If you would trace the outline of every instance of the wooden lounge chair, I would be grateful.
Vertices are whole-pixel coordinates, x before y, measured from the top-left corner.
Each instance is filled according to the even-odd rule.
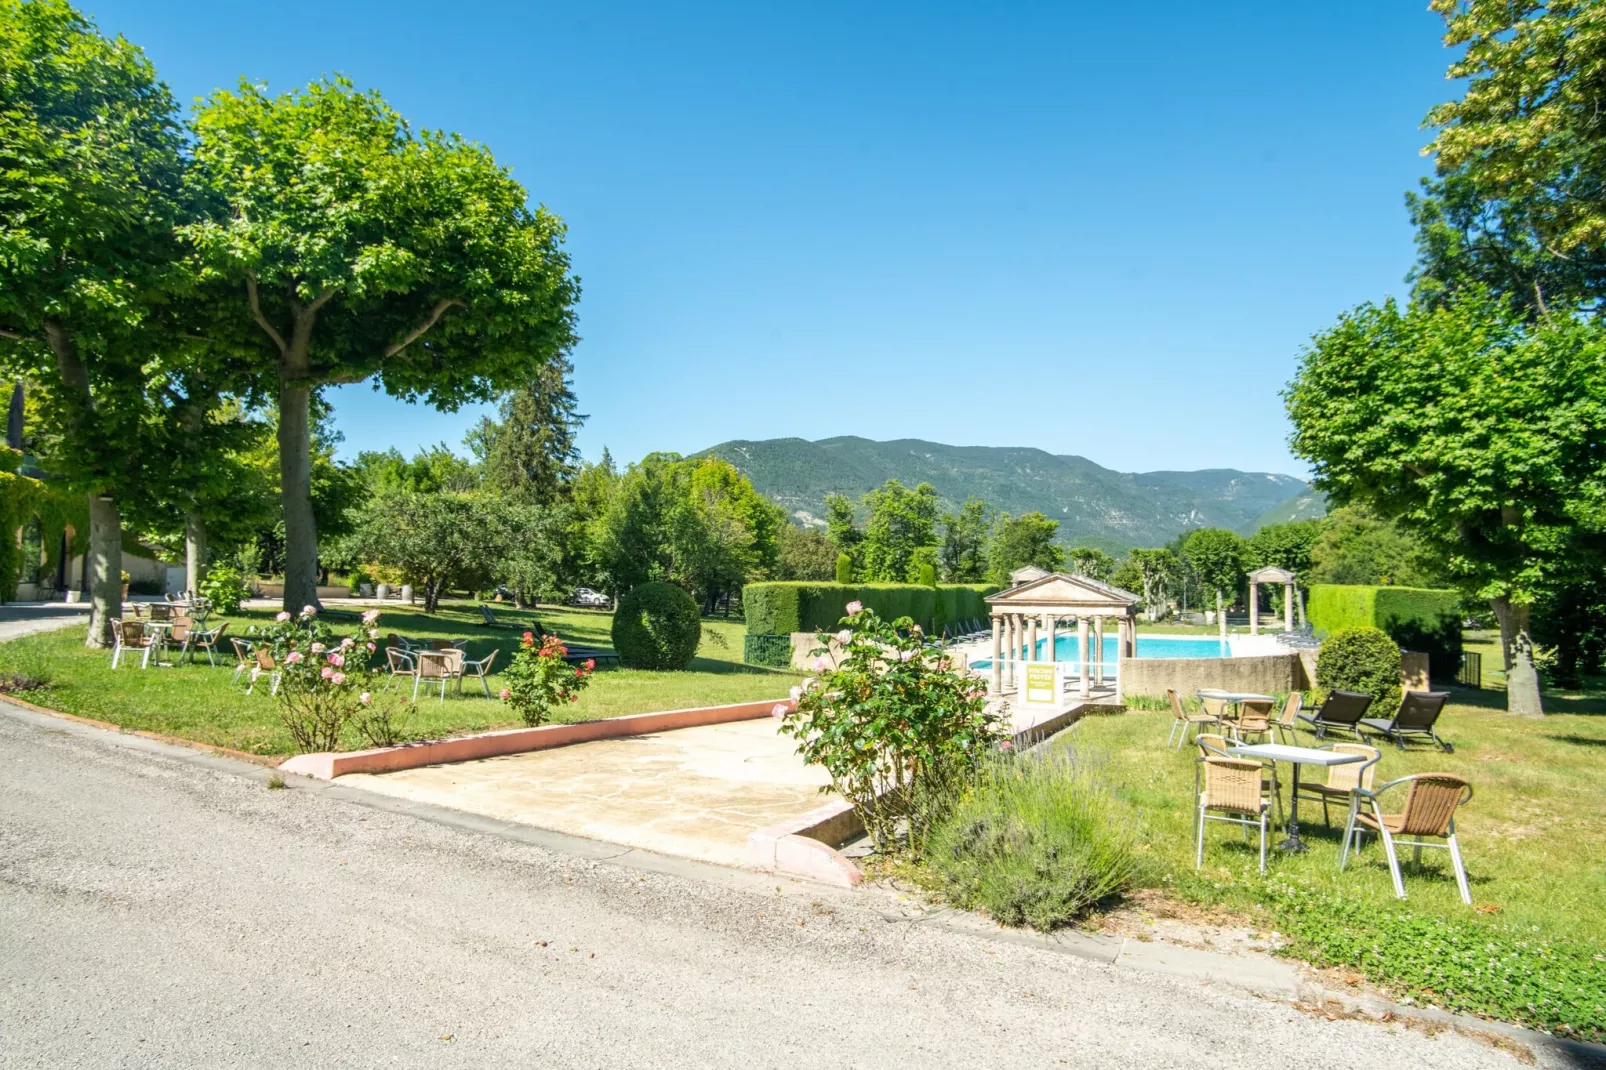
[[[1439,738],[1435,731],[1435,725],[1450,696],[1450,692],[1405,692],[1399,708],[1392,719],[1374,718],[1362,718],[1359,723],[1359,732],[1380,734],[1395,742],[1399,749],[1404,750],[1407,738],[1426,738],[1448,753],[1453,751],[1453,746]]]
[[[1341,801],[1347,805],[1355,788],[1372,790],[1376,767],[1381,757],[1381,751],[1363,743],[1339,743],[1323,748],[1339,754],[1361,754],[1366,760],[1362,762],[1328,766],[1326,784],[1303,782],[1298,785],[1298,798],[1322,803],[1325,824],[1330,826],[1329,803]]]
[[[1373,695],[1336,689],[1331,691],[1314,714],[1299,714],[1298,719],[1311,725],[1317,738],[1324,738],[1328,730],[1341,730],[1358,735],[1358,725],[1373,701]]]
[[[1192,714],[1187,713],[1176,690],[1168,688],[1166,693],[1173,712],[1173,718],[1167,743],[1170,747],[1175,740],[1175,746],[1178,750],[1186,741],[1190,728],[1197,734],[1199,729],[1207,725],[1214,727],[1219,725],[1220,721],[1218,716],[1206,713]]]
[[[1262,786],[1262,766],[1256,761],[1211,755],[1199,759],[1202,784],[1197,797],[1196,826],[1196,868],[1202,867],[1206,821],[1216,821],[1238,824],[1246,829],[1257,826],[1260,836],[1260,871],[1265,872],[1268,809],[1270,805]]]
[[[1340,863],[1341,871],[1345,866],[1351,843],[1364,831],[1376,831],[1384,842],[1396,896],[1403,900],[1406,896],[1396,850],[1396,837],[1415,836],[1416,840],[1401,840],[1397,843],[1414,847],[1414,860],[1420,870],[1421,849],[1425,847],[1448,849],[1462,900],[1468,905],[1472,903],[1468,882],[1455,831],[1454,818],[1456,809],[1470,801],[1473,794],[1472,786],[1461,777],[1442,773],[1421,773],[1393,780],[1373,790],[1355,788]],[[1409,785],[1403,808],[1398,813],[1384,814],[1378,798],[1385,792],[1399,785]],[[1426,843],[1423,836],[1446,839],[1445,843]]]

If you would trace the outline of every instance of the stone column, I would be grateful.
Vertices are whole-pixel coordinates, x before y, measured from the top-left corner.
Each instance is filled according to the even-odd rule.
[[[1090,682],[1089,677],[1090,665],[1088,657],[1088,642],[1089,638],[1088,621],[1087,616],[1078,616],[1077,620],[1078,628],[1078,638],[1077,643],[1079,667],[1079,695],[1087,698],[1090,694]]]
[[[1039,660],[1037,648],[1038,632],[1038,620],[1035,616],[1029,619],[1027,630],[1028,636],[1026,662],[1034,662]]]
[[[1012,690],[1016,689],[1017,679],[1017,669],[1016,662],[1019,656],[1019,635],[1018,620],[1016,614],[1011,614],[1006,617],[1006,639],[1008,646],[1006,657],[1006,688]]]
[[[1046,647],[1048,655],[1047,660],[1051,663],[1057,661],[1056,638],[1056,618],[1051,614],[1045,614],[1044,619],[1044,628],[1046,635]]]
[[[1094,660],[1097,667],[1097,679],[1099,686],[1103,686],[1105,665],[1104,658],[1104,619],[1102,615],[1094,619]]]
[[[1293,605],[1296,594],[1295,583],[1287,583],[1285,587],[1284,610],[1284,626],[1286,631],[1291,633],[1293,629]]]
[[[1258,584],[1252,580],[1248,585],[1249,617],[1250,635],[1258,635]]]
[[[991,694],[996,696],[1002,693],[1002,618],[995,613],[991,618],[992,628],[992,655],[990,672],[991,678]]]

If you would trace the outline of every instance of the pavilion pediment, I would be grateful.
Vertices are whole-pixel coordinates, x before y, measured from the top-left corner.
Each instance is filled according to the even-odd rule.
[[[1296,578],[1294,573],[1285,569],[1275,566],[1266,566],[1248,573],[1248,581],[1259,584],[1285,584],[1294,583]]]
[[[1123,614],[1140,600],[1136,594],[1085,577],[1063,573],[1053,573],[990,596],[986,600],[995,612],[1041,613],[1045,612]]]

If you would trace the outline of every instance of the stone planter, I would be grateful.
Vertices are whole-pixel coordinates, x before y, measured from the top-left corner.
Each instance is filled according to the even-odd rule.
[[[401,588],[400,598],[403,601],[410,604],[413,602],[414,595],[413,586],[405,584]]]
[[[382,601],[389,598],[391,591],[390,585],[385,583],[381,583],[377,585],[375,598]]]
[[[81,604],[83,591],[74,589],[65,592],[65,603],[70,604]]]

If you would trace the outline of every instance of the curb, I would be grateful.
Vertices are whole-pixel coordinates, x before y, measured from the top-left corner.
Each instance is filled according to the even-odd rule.
[[[583,722],[514,729],[351,752],[323,752],[295,755],[279,765],[283,771],[328,780],[350,773],[379,773],[535,751],[587,742],[648,734],[663,731],[769,717],[776,705],[791,702],[784,698],[717,706],[638,714]]]

